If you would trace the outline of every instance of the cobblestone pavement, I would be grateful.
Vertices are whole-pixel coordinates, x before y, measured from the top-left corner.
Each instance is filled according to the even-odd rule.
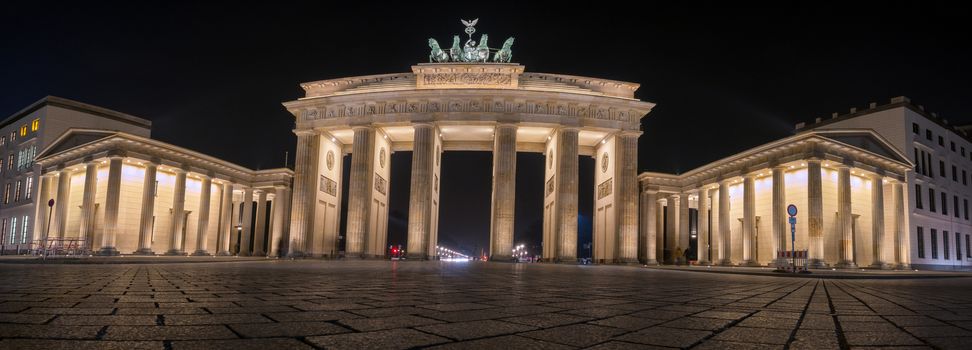
[[[548,349],[592,348],[611,349],[677,347],[699,349],[774,348],[805,349],[895,347],[972,349],[972,278],[888,280],[828,280],[700,273],[608,266],[580,266],[494,263],[273,261],[260,262],[138,265],[0,265],[0,349],[313,349],[383,349],[431,347],[436,349],[513,348]]]

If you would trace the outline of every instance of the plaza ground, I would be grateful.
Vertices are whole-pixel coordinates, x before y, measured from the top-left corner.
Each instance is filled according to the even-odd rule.
[[[0,264],[0,349],[38,348],[51,349],[313,349],[502,348],[561,349],[584,348],[610,349],[671,347],[700,349],[763,348],[814,349],[901,346],[912,348],[966,349],[972,347],[972,278],[962,274],[923,275],[919,278],[869,279],[800,278],[722,273],[705,273],[632,267],[535,264],[357,261],[276,260],[182,264]]]

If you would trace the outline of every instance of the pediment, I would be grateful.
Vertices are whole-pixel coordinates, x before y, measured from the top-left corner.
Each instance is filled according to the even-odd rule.
[[[81,130],[73,129],[67,131],[41,152],[37,157],[37,159],[43,158],[69,150],[82,145],[106,138],[116,134],[117,133],[112,131],[90,130]]]

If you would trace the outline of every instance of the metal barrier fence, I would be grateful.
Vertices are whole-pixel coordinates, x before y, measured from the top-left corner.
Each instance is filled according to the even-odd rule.
[[[806,250],[793,251],[787,250],[777,251],[776,268],[779,270],[790,272],[808,272],[808,251]]]

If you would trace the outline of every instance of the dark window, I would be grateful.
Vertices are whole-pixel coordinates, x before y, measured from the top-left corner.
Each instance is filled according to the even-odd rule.
[[[915,168],[915,172],[920,172],[920,167],[919,152],[917,148],[914,148],[914,154]]]
[[[940,171],[939,176],[942,177],[947,177],[946,170],[945,162],[942,160],[940,160]]]
[[[930,231],[931,247],[932,259],[938,259],[938,254],[937,247],[938,249],[937,233],[936,229],[931,229]]]
[[[972,258],[972,239],[969,234],[966,234],[965,238],[966,246],[965,244],[966,252],[966,257],[968,258]]]
[[[944,215],[948,215],[947,204],[947,195],[945,192],[941,192],[940,194],[942,209],[941,213]]]
[[[957,182],[958,180],[958,174],[957,167],[953,165],[951,168],[952,172],[952,177],[953,181]]]
[[[966,152],[965,147],[960,147],[960,154],[963,158],[964,157],[966,156]]]
[[[923,202],[922,197],[923,199],[923,194],[921,189],[921,185],[915,184],[915,192],[916,208],[919,209],[923,209]]]
[[[950,258],[950,242],[949,235],[948,231],[943,231],[942,234],[943,242],[943,246],[944,260],[949,260]]]
[[[938,136],[938,142],[939,146],[945,147],[944,146],[944,138],[942,136]]]
[[[968,179],[966,170],[962,170],[962,181],[963,185],[968,185],[967,179],[968,181]]]
[[[933,166],[932,154],[930,153],[927,154],[928,163],[928,167],[926,170],[927,173],[926,174],[927,176],[932,177],[934,176],[933,171],[931,168],[931,166]]]
[[[920,135],[920,127],[917,123],[913,123],[913,133],[919,135]]]
[[[935,192],[933,189],[929,188],[928,190],[929,196],[929,211],[934,212],[936,212],[936,208],[935,199],[936,199]]]
[[[960,218],[959,211],[959,199],[957,196],[953,196],[953,211],[954,217],[959,218]]]
[[[961,234],[957,232],[955,234],[955,240],[956,256],[956,260],[962,260],[961,239]]]
[[[956,144],[954,142],[950,142],[950,148],[952,152],[955,152],[956,150]]]
[[[968,199],[963,199],[963,206],[964,218],[965,220],[969,220]]]
[[[925,257],[924,240],[924,236],[923,227],[919,226],[917,228],[917,241],[918,257],[924,259]]]
[[[933,139],[932,131],[930,129],[926,129],[926,138],[929,142],[930,141]]]

